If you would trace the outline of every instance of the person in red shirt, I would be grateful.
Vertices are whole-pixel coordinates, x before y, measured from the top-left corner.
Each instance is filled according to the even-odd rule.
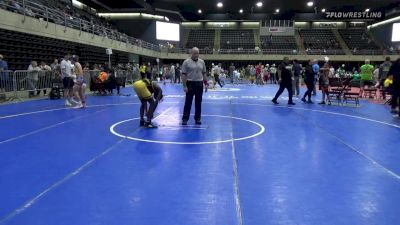
[[[262,84],[262,79],[261,75],[262,71],[263,67],[262,69],[262,65],[260,62],[256,67],[256,84],[258,85]]]

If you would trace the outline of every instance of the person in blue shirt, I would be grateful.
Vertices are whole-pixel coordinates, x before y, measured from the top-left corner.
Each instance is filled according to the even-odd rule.
[[[320,67],[318,64],[318,60],[316,59],[314,59],[313,62],[313,66],[312,66],[314,73],[314,80],[313,95],[316,95],[317,91],[316,90],[316,84],[318,80],[319,75]]]
[[[8,72],[6,72],[8,69],[8,63],[3,59],[3,55],[0,55],[0,92],[7,91],[11,91],[10,89],[9,80],[10,80]]]
[[[3,55],[0,55],[0,71],[3,71],[8,70],[8,63],[3,59]]]

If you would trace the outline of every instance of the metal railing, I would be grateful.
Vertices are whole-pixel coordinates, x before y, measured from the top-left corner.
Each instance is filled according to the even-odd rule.
[[[160,46],[138,39],[129,36],[123,33],[118,32],[116,29],[111,29],[107,27],[100,25],[96,22],[90,21],[85,20],[77,16],[73,15],[69,15],[61,10],[55,6],[51,7],[45,6],[33,1],[28,0],[2,1],[0,3],[0,8],[24,15],[25,16],[33,17],[46,22],[46,26],[50,22],[60,25],[64,25],[65,29],[70,28],[100,36],[106,38],[123,42],[156,51],[160,51]]]
[[[63,82],[60,76],[60,73],[56,72],[40,70],[17,70],[15,71],[7,70],[5,71],[0,71],[0,102],[9,99],[21,99],[27,97],[32,97],[41,93],[42,92],[45,94],[49,93],[52,88],[57,87],[63,90]],[[94,83],[106,83],[110,81],[110,77],[113,76],[118,85],[123,86],[132,83],[140,78],[139,73],[135,73],[130,70],[115,70],[113,74],[109,74],[106,80],[98,79],[102,71],[98,70],[85,70],[83,76],[88,89],[91,89],[90,85]]]
[[[360,50],[353,50],[351,51],[353,55],[398,55],[400,54],[400,50],[392,50],[394,51],[386,50],[368,49],[362,49]]]
[[[305,54],[312,55],[346,55],[345,51],[342,49],[314,49],[310,50],[306,50],[305,53]]]

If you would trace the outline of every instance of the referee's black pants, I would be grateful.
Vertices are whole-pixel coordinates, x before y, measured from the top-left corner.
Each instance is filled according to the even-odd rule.
[[[292,82],[290,81],[281,81],[279,89],[276,94],[274,98],[272,99],[276,101],[283,92],[285,88],[286,89],[288,90],[288,95],[289,99],[288,103],[292,103],[293,101],[292,102],[293,91]]]
[[[193,96],[195,99],[195,121],[201,121],[201,109],[202,105],[203,85],[203,81],[187,81],[187,88],[188,90],[186,94],[185,102],[184,111],[182,119],[184,121],[188,121],[190,116],[191,109],[193,100]]]

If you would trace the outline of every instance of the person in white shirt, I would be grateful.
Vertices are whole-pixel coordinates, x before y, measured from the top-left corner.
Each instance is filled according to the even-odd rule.
[[[331,78],[335,76],[335,70],[333,66],[331,66],[330,69],[329,73],[329,77]]]
[[[64,89],[65,103],[66,106],[72,106],[71,99],[73,95],[73,91],[72,89],[74,85],[73,79],[71,78],[72,72],[72,68],[70,60],[69,62],[70,56],[67,52],[60,64],[61,70],[61,75],[63,82]]]
[[[34,91],[36,90],[39,77],[39,71],[41,70],[36,61],[32,61],[28,68],[28,73],[27,77],[28,85],[30,90],[29,93],[29,97],[33,97],[34,95]]]
[[[239,78],[240,80],[240,75],[241,75],[239,71],[236,69],[233,71],[233,84],[238,84]]]
[[[272,83],[276,84],[277,82],[277,76],[276,78],[277,68],[276,69],[275,64],[273,64],[270,68],[270,76],[271,84],[274,84]]]
[[[378,85],[379,85],[379,74],[380,70],[379,66],[377,66],[373,73],[373,79],[376,81],[378,81],[377,84]]]
[[[171,81],[171,83],[173,83],[175,76],[175,68],[174,64],[171,64],[171,66],[169,72],[169,77]]]
[[[195,47],[191,51],[191,57],[185,60],[182,65],[182,79],[184,91],[186,95],[184,108],[184,112],[182,118],[182,125],[187,125],[190,115],[193,99],[195,99],[195,117],[194,115],[196,125],[202,125],[201,120],[202,98],[204,85],[208,86],[208,83],[206,73],[206,68],[204,60],[199,58],[199,49]]]
[[[213,75],[215,80],[214,84],[215,82],[215,86],[217,82],[218,83],[222,89],[223,85],[221,84],[220,77],[222,71],[221,64],[220,62],[218,65],[213,68]]]

